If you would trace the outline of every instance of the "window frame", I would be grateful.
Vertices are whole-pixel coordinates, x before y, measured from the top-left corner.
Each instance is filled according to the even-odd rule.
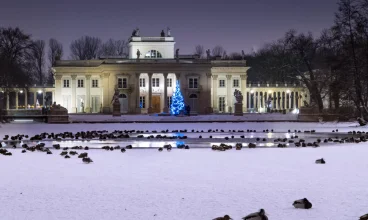
[[[219,83],[218,87],[221,88],[225,88],[226,87],[225,80],[223,79],[219,79],[219,80],[218,84]],[[221,85],[221,82],[223,82],[223,85]]]
[[[117,85],[119,89],[127,89],[128,87],[128,78],[124,77],[119,77],[118,80]]]
[[[198,77],[192,77],[188,78],[188,88],[191,89],[198,89],[199,85],[198,85],[199,83],[198,84],[198,80],[199,82]],[[191,84],[191,80],[193,80],[192,82]]]
[[[145,84],[145,78],[139,78],[139,87],[141,88],[144,87],[142,88],[146,87]]]
[[[146,97],[145,96],[141,96],[139,97],[140,101],[140,105],[142,102],[142,107],[140,108],[145,109],[146,107]]]
[[[99,82],[98,81],[100,80],[96,79],[92,79],[91,82],[92,83],[91,87],[94,88],[100,88],[98,86]]]
[[[152,78],[152,87],[159,88],[157,87],[161,87],[159,85],[160,81],[159,83],[159,79],[157,76],[156,78]]]
[[[84,79],[77,79],[77,88],[84,88]]]
[[[70,79],[63,79],[63,88],[70,88]],[[68,83],[66,83],[66,82],[67,82]],[[66,85],[67,84],[67,87]]]
[[[240,82],[239,84],[240,80],[238,79],[233,79],[233,88],[239,88],[240,86]],[[235,82],[237,82],[237,85],[235,85]]]
[[[167,87],[172,87],[172,78],[167,78]]]

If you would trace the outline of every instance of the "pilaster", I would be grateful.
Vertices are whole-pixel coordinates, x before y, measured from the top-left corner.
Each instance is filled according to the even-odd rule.
[[[76,79],[77,75],[71,75],[72,81],[71,80],[72,92],[72,107],[71,111],[72,113],[76,113],[77,112],[76,103]]]

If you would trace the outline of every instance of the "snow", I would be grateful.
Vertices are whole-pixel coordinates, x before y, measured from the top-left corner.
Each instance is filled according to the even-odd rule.
[[[368,150],[367,144],[341,144],[317,148],[255,149],[231,150],[224,152],[215,152],[209,149],[196,149],[184,150],[174,149],[170,152],[159,152],[155,149],[128,150],[123,154],[118,151],[91,150],[88,152],[94,163],[85,165],[78,158],[65,159],[58,155],[59,151],[53,150],[54,154],[50,155],[38,152],[21,154],[20,149],[9,149],[14,155],[10,157],[0,156],[1,177],[0,188],[1,219],[13,220],[24,219],[92,220],[149,219],[165,220],[210,219],[228,214],[234,219],[238,219],[261,208],[265,209],[270,219],[281,220],[336,220],[346,220],[357,219],[368,212],[366,200],[368,196],[368,161],[366,157]],[[158,129],[217,129],[275,129],[280,132],[289,129],[309,130],[314,129],[321,132],[329,132],[337,128],[342,132],[353,130],[367,130],[367,128],[355,127],[356,123],[223,123],[186,124],[86,124],[51,125],[45,124],[5,124],[0,129],[0,137],[6,134],[74,131],[104,129],[111,131],[117,129],[140,129],[149,130]],[[292,202],[305,197],[312,202],[313,208],[309,210],[293,209]],[[315,160],[323,157],[326,161],[325,165],[315,164]]]
[[[123,115],[120,117],[113,117],[112,115],[94,114],[70,114],[69,117],[70,121],[75,122],[91,121],[96,122],[127,122],[131,121],[144,122],[154,122],[177,121],[181,122],[186,121],[265,121],[297,121],[297,114],[280,114],[278,113],[266,114],[249,113],[242,116],[236,116],[228,114],[199,115],[187,117],[187,116],[178,117],[176,116],[169,116],[147,115]]]

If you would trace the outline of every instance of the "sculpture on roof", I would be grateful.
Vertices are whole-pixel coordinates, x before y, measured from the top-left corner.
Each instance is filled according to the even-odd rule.
[[[134,29],[132,33],[132,37],[139,37],[139,28],[135,28],[137,29]]]
[[[246,59],[245,58],[245,55],[244,50],[240,51],[242,52],[242,60]]]
[[[161,32],[161,37],[165,37],[165,33],[163,29]]]
[[[179,49],[176,49],[176,51],[175,58],[178,59],[179,59]]]
[[[137,54],[136,52],[137,58],[138,59],[140,59],[141,51],[140,53],[139,49],[137,49]]]
[[[167,31],[167,37],[171,37],[171,30],[168,26]]]

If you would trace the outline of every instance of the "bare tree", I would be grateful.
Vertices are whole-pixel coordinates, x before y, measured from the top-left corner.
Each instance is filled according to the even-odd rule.
[[[123,40],[119,40],[109,39],[108,41],[102,44],[100,51],[100,55],[103,56],[128,56],[128,47],[127,42]]]
[[[197,45],[195,48],[194,54],[197,55],[201,56],[199,57],[202,58],[203,58],[205,50],[204,49],[203,45]]]
[[[70,46],[71,53],[71,57],[72,59],[81,60],[89,60],[98,58],[101,46],[101,39],[94,37],[88,36],[84,36],[72,42]]]
[[[37,82],[41,84],[39,85],[43,85],[44,81],[44,75],[45,55],[45,42],[42,40],[37,40],[35,41],[34,41],[31,47],[31,52],[29,57],[32,62],[33,66],[32,70],[34,77],[35,77]]]
[[[212,49],[212,55],[216,57],[216,56],[220,56],[222,57],[225,50],[222,46],[218,45],[216,46]]]
[[[49,41],[49,44],[48,57],[50,65],[52,66],[54,65],[56,60],[60,60],[62,58],[63,54],[63,48],[62,44],[55,39],[53,38],[52,37]]]

